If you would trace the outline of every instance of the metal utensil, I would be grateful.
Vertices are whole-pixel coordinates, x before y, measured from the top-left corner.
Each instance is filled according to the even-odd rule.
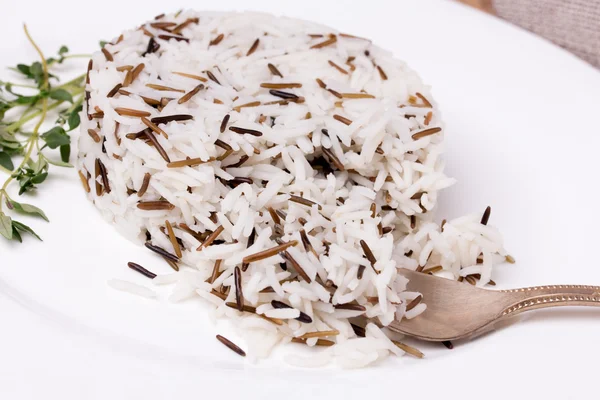
[[[563,306],[600,306],[600,287],[584,285],[557,285],[532,287],[508,290],[487,290],[472,285],[400,268],[399,272],[409,279],[408,290],[421,292],[428,308],[421,314],[410,320],[395,321],[387,327],[393,330],[422,340],[435,341],[444,341],[460,339],[482,332],[490,328],[499,320],[531,310]]]

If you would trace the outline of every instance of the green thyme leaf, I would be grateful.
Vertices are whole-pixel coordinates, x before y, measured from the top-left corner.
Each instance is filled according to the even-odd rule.
[[[13,228],[20,232],[26,232],[32,235],[38,239],[38,240],[42,241],[42,240],[35,231],[28,226],[20,222],[12,220],[12,224]]]
[[[17,70],[21,72],[23,74],[30,78],[32,77],[29,66],[24,64],[18,64],[17,66]]]
[[[48,160],[48,163],[59,167],[69,168],[73,168],[73,165],[67,162],[63,162],[62,160]],[[62,150],[62,147],[61,148]]]
[[[40,184],[45,181],[46,177],[47,179],[48,173],[46,172],[42,173],[40,173],[36,175],[31,178],[31,182],[34,184]]]
[[[63,101],[67,101],[72,103],[73,101],[72,95],[67,91],[63,89],[55,89],[50,92],[49,96],[51,99]]]
[[[45,160],[44,158],[40,158],[35,162],[33,162],[29,164],[31,167],[34,174],[37,174],[43,171],[47,170],[48,164]]]
[[[68,122],[69,130],[70,131],[76,128],[80,125],[80,120],[79,111],[80,113],[82,109],[81,105],[76,108],[76,109],[72,111],[68,118]]]
[[[14,166],[10,156],[6,152],[0,151],[0,166],[4,167],[10,171],[14,170]]]
[[[62,127],[57,126],[46,132],[41,136],[49,147],[52,149],[65,145],[70,144],[70,138]]]
[[[63,162],[64,163],[68,163],[69,161],[71,150],[70,144],[66,144],[68,145],[62,145],[60,148],[61,159]]]
[[[15,240],[21,243],[23,242],[22,238],[19,232],[15,226],[12,226],[12,232],[13,240]]]
[[[39,208],[35,206],[29,204],[16,202],[16,201],[12,199],[8,201],[15,211],[19,212],[23,214],[39,216],[48,222],[49,220],[44,212]]]
[[[40,95],[39,95],[35,96],[20,96],[14,101],[19,105],[35,104],[41,97]]]
[[[0,213],[0,234],[6,238],[6,239],[10,240],[13,238],[12,219],[8,216],[4,214]]]

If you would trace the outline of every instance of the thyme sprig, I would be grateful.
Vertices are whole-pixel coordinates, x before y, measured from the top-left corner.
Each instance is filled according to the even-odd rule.
[[[41,240],[32,228],[14,219],[15,214],[24,214],[38,217],[49,221],[43,210],[33,205],[18,201],[9,195],[8,190],[11,184],[18,184],[18,196],[32,192],[47,179],[51,165],[70,168],[71,139],[68,133],[79,126],[84,94],[84,86],[85,74],[60,85],[58,75],[53,74],[52,70],[69,59],[90,56],[86,55],[70,55],[67,46],[61,46],[56,56],[46,58],[24,24],[25,35],[38,54],[39,60],[29,65],[20,64],[10,69],[19,74],[21,80],[17,82],[8,82],[0,81],[0,171],[8,175],[0,187],[0,235],[7,239],[22,242],[22,234],[28,233]],[[53,128],[41,133],[41,126],[57,113]],[[32,131],[25,131],[27,124],[36,121]],[[59,158],[54,154],[51,150],[58,150]]]

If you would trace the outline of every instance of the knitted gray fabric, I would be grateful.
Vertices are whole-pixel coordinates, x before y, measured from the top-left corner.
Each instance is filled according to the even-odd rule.
[[[600,0],[492,0],[492,8],[498,16],[539,35],[566,49],[600,69]]]

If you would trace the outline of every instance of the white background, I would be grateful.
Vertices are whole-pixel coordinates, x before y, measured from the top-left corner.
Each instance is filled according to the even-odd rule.
[[[32,202],[43,205],[53,223],[34,223],[46,242],[12,246],[0,241],[0,399],[151,399],[239,397],[334,398],[341,392],[348,398],[385,397],[396,398],[521,398],[526,395],[552,399],[568,399],[597,394],[597,360],[600,355],[600,310],[542,311],[520,323],[447,351],[423,345],[428,358],[418,361],[405,358],[362,371],[309,371],[287,368],[276,362],[249,365],[225,350],[212,338],[217,331],[194,302],[180,305],[147,302],[109,291],[105,284],[107,277],[135,279],[122,265],[132,257],[152,265],[156,260],[138,247],[119,238],[84,199],[73,171],[62,171]],[[490,17],[444,0],[343,2],[301,1],[139,2],[105,0],[96,2],[0,0],[0,67],[35,58],[20,28],[26,21],[32,34],[48,55],[66,43],[75,54],[97,49],[99,39],[108,40],[161,12],[185,7],[231,10],[253,9],[316,20],[341,30],[368,37],[410,63],[432,87],[448,126],[448,173],[458,178],[460,183],[446,192],[440,214],[452,217],[493,206],[491,222],[506,236],[506,246],[519,262],[514,266],[501,266],[493,278],[506,287],[552,283],[600,283],[600,269],[596,251],[600,213],[597,209],[600,132],[597,121],[600,102],[600,73],[556,47]],[[103,244],[104,251],[98,253],[92,242]]]

